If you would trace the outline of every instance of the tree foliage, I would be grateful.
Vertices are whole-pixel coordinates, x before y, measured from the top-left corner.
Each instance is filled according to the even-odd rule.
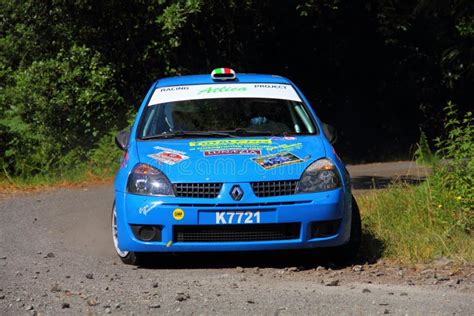
[[[111,66],[102,64],[100,54],[84,47],[73,46],[67,51],[61,50],[55,58],[34,61],[26,68],[15,72],[12,78],[13,83],[4,90],[4,101],[6,106],[0,121],[0,126],[6,140],[6,149],[4,155],[4,162],[9,169],[15,170],[17,174],[26,175],[51,169],[65,163],[70,167],[86,156],[88,150],[93,148],[103,135],[116,125],[120,118],[117,114],[123,106],[123,100],[114,85],[114,72]]]
[[[472,0],[420,0],[411,2],[396,0],[330,0],[276,1],[264,0],[222,1],[184,0],[124,1],[60,0],[38,1],[27,0],[19,2],[0,0],[0,139],[2,143],[0,161],[7,172],[19,175],[45,172],[79,160],[89,159],[87,153],[92,148],[106,148],[99,140],[113,130],[126,126],[129,112],[135,110],[152,81],[164,76],[208,72],[215,67],[230,66],[241,72],[273,73],[287,76],[300,86],[322,119],[336,126],[341,136],[337,148],[342,155],[355,160],[392,158],[406,153],[410,145],[418,140],[420,126],[430,139],[444,130],[442,109],[449,99],[458,104],[462,113],[472,101],[474,29]]]

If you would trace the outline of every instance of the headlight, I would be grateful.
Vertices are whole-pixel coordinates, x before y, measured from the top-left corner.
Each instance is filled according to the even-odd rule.
[[[166,176],[160,171],[148,165],[144,164],[138,164],[133,170],[129,176],[128,180],[127,187],[128,192],[136,194],[147,195],[170,196],[174,196],[174,193],[172,185]]]
[[[334,164],[330,160],[326,159],[321,159],[311,164],[305,171],[302,176],[299,182],[297,189],[297,193],[302,193],[317,192],[329,190],[339,187],[341,183],[339,174]]]

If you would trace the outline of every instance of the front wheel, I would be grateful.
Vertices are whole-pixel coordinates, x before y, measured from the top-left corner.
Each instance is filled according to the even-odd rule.
[[[119,248],[118,243],[118,235],[116,207],[115,202],[114,202],[112,210],[111,222],[112,234],[113,241],[115,250],[117,254],[120,258],[123,263],[133,265],[138,265],[141,260],[141,253],[139,253],[128,251],[124,251]]]
[[[331,259],[337,263],[343,264],[348,263],[354,260],[359,250],[361,242],[362,233],[360,211],[357,203],[353,195],[352,197],[352,209],[351,224],[350,237],[349,241],[345,244],[341,246],[331,249],[330,254]]]

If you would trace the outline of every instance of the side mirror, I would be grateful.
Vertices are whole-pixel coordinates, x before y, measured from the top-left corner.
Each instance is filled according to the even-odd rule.
[[[129,130],[125,130],[118,133],[115,137],[115,142],[116,144],[121,150],[126,151],[127,151],[128,144],[130,136],[130,132]]]
[[[324,134],[331,144],[333,144],[335,143],[337,139],[337,135],[336,131],[334,127],[328,124],[324,123],[322,123],[322,127],[323,131]]]

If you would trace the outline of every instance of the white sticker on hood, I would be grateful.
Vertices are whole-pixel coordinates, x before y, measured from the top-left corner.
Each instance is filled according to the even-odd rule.
[[[174,152],[163,151],[163,152],[148,155],[148,157],[155,159],[157,162],[164,163],[169,165],[173,165],[184,160],[189,159],[189,157],[178,153]]]

